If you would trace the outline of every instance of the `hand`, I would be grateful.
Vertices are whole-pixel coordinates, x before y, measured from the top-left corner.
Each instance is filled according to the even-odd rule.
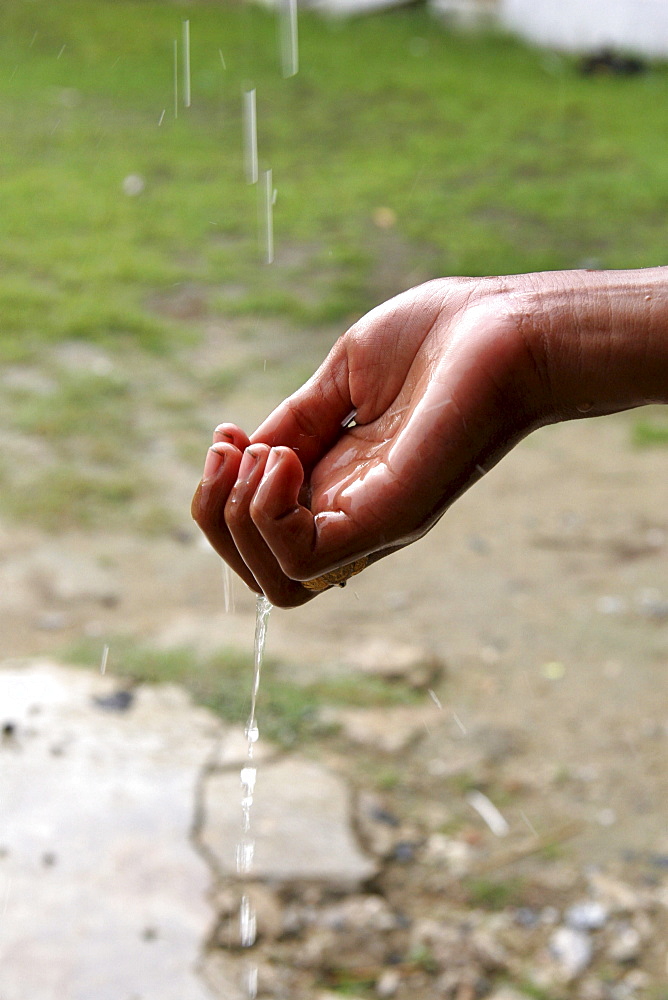
[[[340,338],[317,373],[269,416],[250,438],[232,423],[218,426],[193,504],[193,515],[216,551],[253,589],[278,606],[293,607],[310,600],[316,593],[302,583],[365,557],[371,563],[424,535],[451,503],[543,418],[540,366],[521,332],[521,279],[441,279],[413,289],[374,309]],[[347,430],[342,423],[355,410],[355,425]]]

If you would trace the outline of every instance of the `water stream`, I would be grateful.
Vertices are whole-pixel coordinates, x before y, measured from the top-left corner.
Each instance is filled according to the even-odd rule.
[[[259,737],[256,709],[269,616],[272,606],[263,596],[258,596],[256,606],[256,619],[254,645],[254,665],[250,711],[245,730],[247,741],[247,757],[240,771],[242,816],[240,837],[236,850],[236,873],[246,880],[252,870],[255,847],[255,842],[251,828],[251,812],[257,776],[257,765],[254,755],[254,749]],[[256,939],[256,913],[248,892],[248,885],[244,883],[240,907],[239,924],[241,946],[245,948],[253,947]],[[243,970],[243,987],[249,1000],[254,1000],[257,995],[258,963],[248,962]]]

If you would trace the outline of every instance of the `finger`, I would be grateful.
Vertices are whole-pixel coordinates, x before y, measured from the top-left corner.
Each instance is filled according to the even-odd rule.
[[[213,432],[213,443],[231,443],[242,453],[248,446],[250,442],[248,436],[236,425],[230,422],[225,422],[218,425]]]
[[[270,602],[280,607],[294,607],[304,603],[315,596],[285,574],[251,518],[250,511],[255,493],[261,481],[270,449],[265,445],[253,445],[245,451],[239,467],[237,480],[228,497],[225,507],[225,522],[238,553],[252,576]],[[302,475],[301,464],[294,457],[301,481]]]
[[[296,453],[304,469],[309,471],[320,457],[344,432],[343,425],[355,409],[356,403],[351,397],[349,386],[347,350],[339,341],[320,368],[304,386],[281,404],[257,429],[251,436],[251,442],[262,442],[271,446],[286,445]]]
[[[254,525],[286,577],[299,581],[310,580],[368,554],[378,547],[373,529],[368,526],[363,532],[349,513],[339,510],[327,510],[315,515],[306,507],[299,503],[299,493],[303,476],[301,465],[295,454],[288,447],[272,448],[264,464],[263,475],[256,488],[249,510]]]
[[[225,522],[224,512],[226,503],[230,493],[236,482],[242,456],[240,451],[231,444],[218,443],[212,446],[207,453],[203,477],[194,495],[191,507],[192,516],[213,548],[244,581],[252,590],[259,593],[261,588],[239,554]]]

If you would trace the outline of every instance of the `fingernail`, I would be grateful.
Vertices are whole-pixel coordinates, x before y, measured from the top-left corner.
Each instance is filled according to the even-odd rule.
[[[280,459],[280,453],[276,448],[272,448],[269,453],[264,471],[265,478],[279,463]]]
[[[243,454],[239,468],[238,475],[238,481],[247,481],[256,465],[258,460],[258,456],[252,452],[248,447]]]
[[[225,430],[225,424],[219,424],[214,430],[214,437],[224,438],[227,442],[234,443],[234,436]]]
[[[210,448],[207,453],[203,473],[203,481],[214,477],[221,468],[225,458],[225,456],[212,448]]]

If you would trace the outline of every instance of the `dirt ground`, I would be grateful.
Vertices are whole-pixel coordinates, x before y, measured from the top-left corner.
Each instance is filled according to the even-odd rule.
[[[356,648],[373,639],[426,646],[446,667],[433,689],[441,707],[424,692],[431,714],[420,731],[398,754],[373,745],[362,751],[335,738],[309,750],[346,774],[357,789],[380,789],[389,809],[421,831],[463,830],[495,876],[510,877],[525,865],[548,866],[547,853],[582,870],[600,865],[621,869],[635,880],[649,878],[668,863],[668,449],[631,447],[632,413],[543,429],[526,440],[451,510],[425,540],[366,571],[344,590],[332,591],[300,610],[272,614],[268,648],[294,679],[347,669]],[[56,651],[77,638],[125,634],[161,645],[251,648],[255,600],[239,584],[233,587],[234,609],[226,613],[220,566],[187,517],[187,503],[197,475],[185,464],[153,457],[161,465],[165,491],[183,526],[166,537],[75,532],[51,537],[32,527],[3,524],[0,530],[0,631],[4,659]],[[263,415],[267,397],[242,387],[226,401],[225,412],[203,412],[202,419],[234,418],[248,426]],[[512,833],[497,841],[465,800],[466,789],[481,786],[503,811]],[[422,887],[418,863],[386,874],[396,891],[419,897]],[[528,836],[538,838],[542,855],[522,850]]]

